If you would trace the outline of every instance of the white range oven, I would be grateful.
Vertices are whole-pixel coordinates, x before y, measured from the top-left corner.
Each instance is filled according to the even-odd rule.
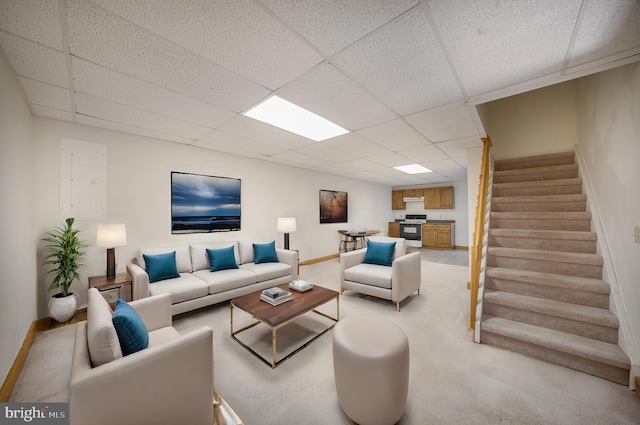
[[[426,214],[406,214],[404,221],[400,221],[400,237],[406,239],[406,245],[410,247],[422,247],[422,224],[427,223],[427,218]]]

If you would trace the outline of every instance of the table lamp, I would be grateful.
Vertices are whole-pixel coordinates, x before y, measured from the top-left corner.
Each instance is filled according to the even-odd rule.
[[[102,224],[98,226],[96,244],[99,247],[103,247],[107,248],[107,260],[106,275],[107,279],[114,279],[116,274],[115,251],[115,246],[123,246],[127,244],[125,224]]]
[[[280,232],[284,232],[284,248],[288,250],[289,248],[289,232],[296,232],[296,217],[279,217],[277,221],[277,230]]]

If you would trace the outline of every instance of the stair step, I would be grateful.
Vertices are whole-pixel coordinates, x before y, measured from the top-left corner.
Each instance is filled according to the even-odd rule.
[[[586,211],[586,194],[570,194],[568,195],[553,195],[531,196],[522,196],[492,197],[492,211],[499,212],[582,212]]]
[[[555,195],[582,194],[582,178],[571,178],[569,179],[534,181],[515,182],[503,183],[493,183],[492,188],[492,196],[497,197],[524,196]]]
[[[527,181],[548,180],[552,180],[572,178],[577,178],[579,174],[578,171],[578,165],[574,163],[572,164],[568,164],[519,169],[512,169],[500,171],[494,171],[493,178],[494,183],[516,182]]]
[[[587,212],[490,212],[490,228],[522,229],[539,230],[583,231],[591,231],[591,213]]]
[[[487,250],[487,266],[496,267],[509,268],[519,270],[526,270],[557,274],[598,279],[602,279],[602,271],[603,261],[601,256],[595,254],[577,253],[511,248],[494,247],[490,246]]]
[[[575,163],[575,154],[572,150],[571,152],[565,152],[553,154],[534,156],[519,158],[494,160],[494,171],[498,171],[528,168],[534,168],[548,166],[570,164]]]
[[[631,366],[628,357],[618,345],[595,340],[497,317],[485,316],[481,323],[481,342],[498,346],[543,360],[555,363],[625,385],[629,385],[629,374]]]
[[[491,228],[488,235],[488,245],[494,247],[520,248],[526,249],[588,253],[596,254],[596,242],[597,236],[595,232],[577,231],[557,231],[543,230],[521,229],[497,228]]]
[[[550,329],[557,330],[614,344],[618,343],[618,318],[607,309],[573,304],[564,302],[493,290],[485,290],[483,313],[492,316],[500,317]]]
[[[549,273],[491,267],[487,267],[485,274],[485,286],[489,289],[554,300],[600,308],[609,308],[610,286],[602,280],[560,275]]]

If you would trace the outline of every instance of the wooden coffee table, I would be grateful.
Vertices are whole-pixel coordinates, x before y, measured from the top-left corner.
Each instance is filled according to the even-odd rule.
[[[278,286],[292,293],[294,299],[277,306],[274,306],[260,299],[261,290],[231,300],[230,304],[231,328],[231,337],[246,349],[272,368],[274,368],[304,348],[312,342],[334,327],[339,318],[339,293],[319,286],[314,286],[311,290],[301,293],[290,289],[286,283]],[[276,360],[277,330],[309,312],[313,312],[329,319],[334,322],[327,328],[280,360]],[[236,335],[261,323],[272,328],[272,356],[271,360],[265,358],[253,349],[238,339]],[[235,331],[233,317],[234,307],[239,309],[253,316],[256,322]],[[337,309],[335,318],[316,310],[316,308],[334,299],[336,300]]]

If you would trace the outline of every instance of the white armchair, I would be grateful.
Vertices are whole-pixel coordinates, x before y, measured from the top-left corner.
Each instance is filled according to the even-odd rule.
[[[213,330],[206,326],[182,335],[172,326],[171,301],[168,293],[138,300],[130,303],[143,321],[149,333],[149,347],[123,357],[115,330],[111,321],[112,309],[95,288],[90,288],[86,320],[77,325],[73,354],[69,394],[70,424],[112,425],[171,424],[213,424],[214,387],[213,382]]]
[[[340,267],[341,293],[348,289],[364,294],[393,301],[396,305],[397,311],[400,311],[400,302],[415,292],[420,293],[421,277],[421,256],[419,252],[406,253],[405,240],[401,238],[373,237],[369,241],[382,242],[396,242],[391,266],[363,263],[366,254],[367,248],[340,254]]]

